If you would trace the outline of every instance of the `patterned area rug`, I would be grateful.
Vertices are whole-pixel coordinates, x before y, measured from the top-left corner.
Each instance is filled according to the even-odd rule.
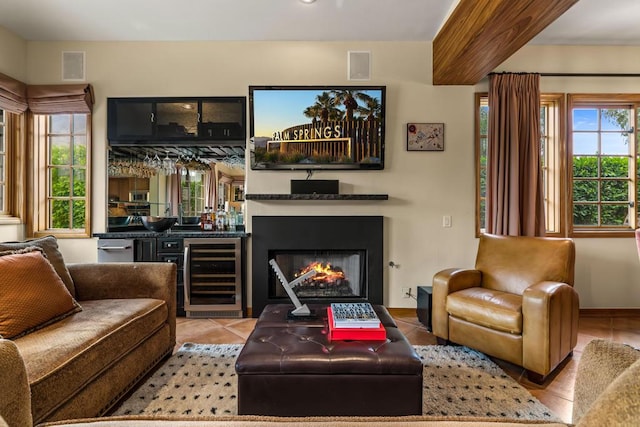
[[[540,420],[560,422],[559,418],[483,354],[465,347],[453,346],[414,346],[423,361],[423,415],[487,417],[528,420]],[[237,415],[237,379],[235,371],[235,360],[242,348],[240,344],[209,345],[186,343],[111,415],[177,416],[182,415],[204,416]]]

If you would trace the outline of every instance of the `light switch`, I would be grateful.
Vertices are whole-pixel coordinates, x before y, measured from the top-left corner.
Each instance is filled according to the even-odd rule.
[[[451,215],[444,215],[442,219],[442,226],[446,228],[450,228],[452,225],[452,219]]]

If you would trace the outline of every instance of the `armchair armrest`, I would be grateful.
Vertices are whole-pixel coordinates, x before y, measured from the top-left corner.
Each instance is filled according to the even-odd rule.
[[[594,339],[586,345],[583,352],[577,369],[574,390],[573,415],[573,424],[578,423],[607,388],[613,382],[632,365],[640,359],[640,350],[624,344],[612,342],[600,339]],[[600,419],[600,422],[613,422],[614,412],[622,413],[623,411],[611,411],[604,420]],[[636,380],[635,394],[640,393],[640,389]],[[622,394],[626,390],[619,390]],[[629,402],[622,402],[623,406]],[[632,396],[627,393],[628,398]],[[596,422],[597,420],[590,420]]]
[[[579,298],[577,293],[572,287],[565,283],[545,281],[531,286],[524,291],[522,303],[523,325],[523,367],[532,372],[545,376],[555,368],[570,353],[577,343],[579,307]]]
[[[3,419],[8,425],[23,427],[32,426],[31,403],[31,395],[24,362],[14,342],[6,339],[0,339],[0,387],[3,391],[0,395],[0,420]]]
[[[481,285],[482,274],[479,270],[471,269],[450,268],[441,271],[435,274],[432,283],[432,321],[433,333],[438,337],[445,339],[449,338],[448,333],[449,329],[448,322],[448,314],[446,310],[446,299],[449,294],[460,290]]]

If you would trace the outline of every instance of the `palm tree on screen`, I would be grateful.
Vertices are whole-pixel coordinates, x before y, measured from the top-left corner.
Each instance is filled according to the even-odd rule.
[[[382,108],[381,104],[377,98],[372,97],[362,93],[363,97],[364,105],[357,108],[357,112],[361,117],[365,117],[367,121],[372,121],[376,119],[381,117],[382,112]]]

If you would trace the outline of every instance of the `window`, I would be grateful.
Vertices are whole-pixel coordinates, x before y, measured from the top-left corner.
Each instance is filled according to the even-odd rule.
[[[637,136],[638,112],[640,105],[640,96],[610,95],[570,95],[571,118],[569,123],[571,188],[570,197],[572,230],[574,234],[600,234],[607,231],[609,235],[619,232],[631,231],[638,226],[637,204],[639,199],[638,191],[639,163]]]
[[[547,235],[560,235],[563,231],[562,212],[562,161],[563,157],[562,128],[564,113],[564,94],[541,94],[541,115],[540,121],[541,131],[541,158],[543,174]],[[489,112],[488,97],[487,93],[477,93],[476,98],[476,221],[476,235],[482,234],[486,229],[486,220],[485,216],[488,130],[488,116]]]
[[[598,236],[626,236],[640,225],[640,215],[637,206],[640,201],[640,151],[637,128],[640,124],[640,95],[628,94],[578,94],[568,95],[568,119],[564,113],[564,99],[562,94],[542,94],[541,99],[541,157],[543,172],[547,235],[565,235],[591,237]],[[477,176],[476,203],[477,235],[485,231],[486,163],[488,124],[488,99],[486,94],[476,94],[476,154]],[[566,122],[568,141],[564,141]]]
[[[19,163],[19,159],[24,157],[23,133],[22,131],[23,115],[9,112],[5,110],[0,109],[0,222],[4,224],[14,223],[17,224],[24,213],[24,199],[21,195],[24,183],[23,179],[24,177],[23,165]]]
[[[90,236],[89,218],[90,210],[89,192],[90,168],[90,115],[84,114],[34,115],[34,135],[36,163],[35,177],[36,201],[36,216],[34,222],[34,234],[53,234],[58,236],[71,235],[75,237],[79,235]]]
[[[8,184],[7,167],[9,156],[7,150],[7,143],[6,139],[7,131],[5,121],[5,115],[4,111],[0,109],[0,214],[4,215],[8,214],[7,197],[7,186]]]
[[[486,228],[486,190],[488,134],[488,98],[487,94],[476,93],[476,118],[475,122],[476,134],[476,141],[475,145],[476,149],[476,234],[477,236],[485,232]]]
[[[183,169],[181,182],[182,188],[182,214],[185,216],[199,216],[205,209],[204,182],[205,174],[201,171],[195,171],[186,169]]]

